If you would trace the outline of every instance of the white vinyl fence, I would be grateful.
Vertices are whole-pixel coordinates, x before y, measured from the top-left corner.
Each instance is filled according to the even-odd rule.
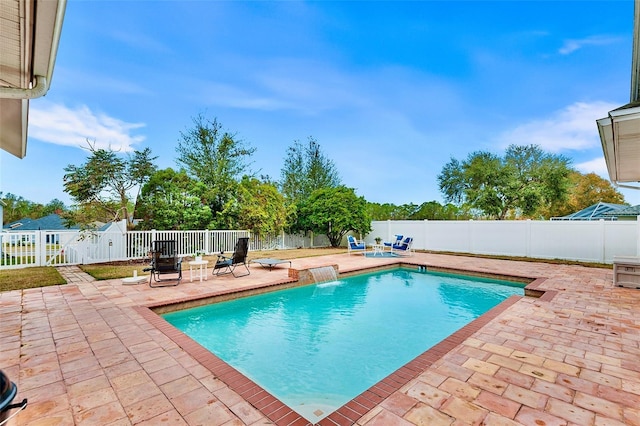
[[[535,221],[531,220],[515,221],[423,221],[372,221],[372,232],[364,239],[369,243],[373,243],[374,238],[379,237],[386,241],[392,241],[397,233],[414,238],[413,248],[422,250],[525,257],[544,259],[556,259],[603,263],[613,263],[613,256],[640,256],[640,221]]]

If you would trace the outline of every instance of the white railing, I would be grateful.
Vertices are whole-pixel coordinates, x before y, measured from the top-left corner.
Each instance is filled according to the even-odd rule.
[[[105,231],[82,231],[78,230],[5,232],[0,233],[0,268],[8,269],[35,266],[52,266],[95,263],[129,259],[126,255],[126,225],[124,221],[113,224]]]
[[[275,235],[259,237],[245,230],[134,231],[126,231],[125,222],[120,222],[103,231],[33,231],[0,233],[0,269],[21,268],[32,266],[53,266],[98,263],[123,260],[148,258],[154,240],[176,240],[176,249],[178,256],[190,256],[199,253],[210,254],[233,251],[238,238],[250,236],[249,249],[253,251],[307,247],[328,246],[328,238],[323,235],[308,236],[282,233]]]
[[[171,240],[176,241],[176,251],[178,256],[189,256],[198,252],[208,254],[227,251],[233,251],[238,238],[249,236],[249,231],[222,231],[200,230],[178,231],[129,231],[126,236],[127,242],[127,256],[132,259],[148,257],[154,241],[159,240]]]
[[[376,236],[391,242],[396,234],[414,237],[413,248],[425,250],[463,253],[525,257],[544,259],[556,259],[603,263],[613,263],[613,256],[640,256],[640,221],[534,221],[530,220],[518,221],[431,221],[372,221],[372,232],[364,239],[370,244]]]

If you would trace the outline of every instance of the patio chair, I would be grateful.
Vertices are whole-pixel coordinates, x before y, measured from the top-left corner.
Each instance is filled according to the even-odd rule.
[[[358,243],[358,242],[355,237],[351,236],[353,235],[348,235],[347,238],[347,244],[348,252],[349,256],[352,252],[360,252],[364,253],[366,250],[366,246],[364,242]]]
[[[391,248],[391,252],[397,255],[404,256],[411,256],[412,252],[411,250],[413,239],[412,237],[407,237],[399,244],[393,244]]]
[[[250,274],[247,258],[248,250],[248,245],[249,237],[241,237],[236,244],[232,257],[227,257],[222,254],[218,254],[218,259],[213,268],[213,275],[223,275],[231,273],[235,278],[245,276]],[[235,275],[235,268],[239,265],[243,265],[246,269],[247,273],[239,275]]]
[[[396,234],[395,237],[396,237],[395,241],[389,242],[383,242],[383,244],[385,248],[388,247],[390,251],[392,251],[393,245],[397,245],[401,244],[403,239],[403,235],[399,234]]]
[[[151,265],[142,271],[151,271],[149,282],[150,287],[178,286],[182,278],[182,271],[181,269],[182,259],[176,255],[176,242],[172,240],[159,240],[153,242],[153,249],[151,253]],[[177,277],[161,279],[161,275],[169,275],[167,274],[177,275]],[[154,282],[159,283],[163,284],[154,284]],[[173,282],[169,284],[166,282]]]

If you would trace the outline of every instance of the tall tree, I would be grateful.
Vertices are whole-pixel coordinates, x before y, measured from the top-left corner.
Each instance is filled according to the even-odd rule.
[[[332,247],[338,247],[346,233],[353,231],[363,235],[371,231],[371,218],[368,213],[366,200],[362,197],[358,197],[353,189],[342,186],[319,189],[313,192],[308,199],[302,202],[300,208],[301,228],[319,234],[323,234],[327,236]]]
[[[80,166],[70,165],[64,168],[65,173],[63,177],[64,191],[71,195],[76,202],[81,205],[85,204],[100,208],[113,220],[126,219],[128,225],[132,213],[131,209],[134,204],[136,195],[132,195],[130,191],[135,190],[139,193],[141,187],[156,169],[153,161],[158,157],[152,157],[150,148],[146,148],[141,151],[135,151],[123,158],[111,149],[96,148],[94,143],[87,140],[90,155],[86,163]]]
[[[225,205],[235,194],[239,180],[245,175],[252,175],[248,169],[250,165],[249,159],[256,150],[243,141],[237,138],[237,135],[224,131],[221,124],[214,118],[212,122],[200,114],[193,118],[193,127],[180,133],[181,138],[176,149],[178,154],[177,163],[184,167],[189,176],[203,183],[209,189],[205,196],[213,213],[222,211]]]
[[[171,168],[155,171],[143,187],[138,202],[136,209],[138,216],[142,221],[139,226],[142,229],[179,230],[206,229],[212,220],[212,213],[209,207],[202,203],[202,197],[206,190],[206,186],[202,183],[189,178],[184,171],[176,172]]]
[[[489,218],[505,219],[508,215],[516,216],[521,215],[532,216],[541,205],[551,204],[565,199],[569,182],[568,177],[571,171],[569,165],[570,161],[564,156],[545,153],[536,145],[522,146],[511,145],[507,149],[503,158],[483,151],[471,153],[466,160],[461,162],[453,158],[443,168],[438,177],[439,187],[446,201],[480,210]]]
[[[309,137],[306,145],[296,140],[288,149],[286,158],[281,173],[280,189],[284,196],[292,203],[297,203],[306,199],[310,196],[312,192],[319,189],[336,187],[341,185],[341,180],[334,162],[323,153],[319,144],[313,137]]]

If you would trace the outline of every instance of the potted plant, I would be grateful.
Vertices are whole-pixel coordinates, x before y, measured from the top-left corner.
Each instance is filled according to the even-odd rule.
[[[382,240],[382,238],[380,237],[375,237],[374,239],[376,244],[379,244],[377,245],[381,244]]]
[[[205,251],[199,250],[193,254],[195,261],[200,261],[202,260],[202,256],[206,253],[203,252]]]

